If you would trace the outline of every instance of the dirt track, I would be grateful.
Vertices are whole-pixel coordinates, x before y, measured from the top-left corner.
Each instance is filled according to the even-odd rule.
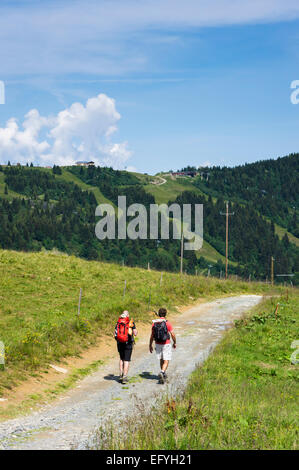
[[[262,297],[253,295],[245,295],[221,299],[192,307],[176,318],[173,323],[179,344],[173,354],[173,358],[169,370],[169,383],[165,385],[157,385],[158,362],[155,356],[148,353],[148,338],[144,338],[138,342],[133,354],[133,360],[130,372],[132,380],[125,388],[117,382],[118,360],[116,354],[108,363],[80,382],[75,389],[69,391],[55,402],[28,416],[0,423],[0,448],[7,449],[59,449],[84,448],[91,443],[91,437],[93,429],[108,420],[115,420],[115,416],[125,416],[128,408],[133,409],[136,398],[149,407],[161,399],[162,394],[169,392],[173,394],[185,384],[190,374],[197,364],[202,363],[220,340],[226,330],[231,326],[232,322],[258,303]]]

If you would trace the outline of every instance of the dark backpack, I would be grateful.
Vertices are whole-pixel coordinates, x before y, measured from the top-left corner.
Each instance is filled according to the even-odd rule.
[[[159,343],[163,343],[167,341],[170,337],[167,327],[166,322],[166,320],[162,320],[164,321],[156,321],[154,324],[153,332],[155,341]]]

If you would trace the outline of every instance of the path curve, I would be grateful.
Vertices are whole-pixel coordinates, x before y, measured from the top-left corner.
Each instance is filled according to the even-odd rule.
[[[151,181],[150,183],[155,185],[158,186],[165,184],[167,181],[166,179],[159,176],[156,177],[158,178],[162,181],[159,183],[158,183],[155,181]]]
[[[203,362],[212,351],[227,329],[232,326],[234,320],[241,317],[244,313],[259,303],[262,297],[255,295],[245,295],[236,297],[228,297],[195,306],[187,310],[173,321],[174,328],[178,338],[178,346],[173,354],[173,358],[169,370],[169,385],[157,385],[158,363],[154,355],[148,353],[148,338],[138,342],[135,349],[130,374],[132,381],[125,389],[117,380],[118,361],[116,357],[92,374],[81,381],[78,385],[56,401],[27,416],[0,423],[0,448],[5,449],[84,449],[88,445],[92,445],[91,436],[94,429],[109,420],[124,416],[128,408],[133,409],[136,398],[149,408],[155,404],[161,399],[161,391],[174,394],[186,384],[188,377],[197,365]]]

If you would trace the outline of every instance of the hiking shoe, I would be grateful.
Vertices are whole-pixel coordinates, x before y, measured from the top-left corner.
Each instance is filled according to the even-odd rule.
[[[123,376],[122,379],[122,384],[127,384],[128,382],[128,377],[127,376]]]
[[[122,373],[119,377],[119,382],[121,383],[123,379],[123,375]]]
[[[165,373],[161,372],[159,374],[159,382],[160,384],[164,384],[165,382]]]

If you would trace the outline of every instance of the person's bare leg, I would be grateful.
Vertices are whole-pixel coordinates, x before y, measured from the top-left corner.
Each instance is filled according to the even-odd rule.
[[[120,376],[122,376],[124,371],[124,360],[123,362],[120,358],[119,365]]]
[[[160,359],[160,365],[161,371],[163,366],[164,360],[163,359]]]
[[[129,367],[130,362],[128,361],[124,361],[123,364],[123,375],[126,376],[128,375]]]
[[[169,360],[164,360],[162,361],[163,363],[161,367],[161,370],[164,372],[166,372],[167,369],[169,364]]]

